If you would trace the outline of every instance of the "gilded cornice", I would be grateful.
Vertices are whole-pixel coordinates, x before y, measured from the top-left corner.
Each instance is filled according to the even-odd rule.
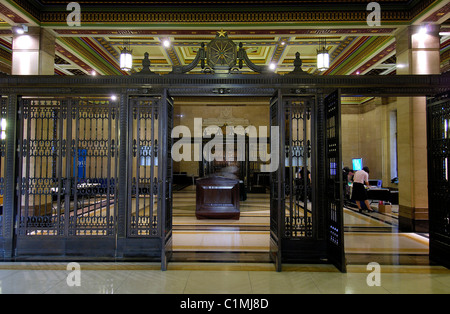
[[[104,24],[161,23],[197,23],[201,21],[205,23],[295,23],[304,24],[332,22],[341,23],[366,23],[368,13],[366,9],[367,1],[350,0],[330,1],[227,1],[226,6],[220,1],[185,1],[181,2],[139,1],[110,1],[108,5],[95,5],[95,1],[78,1],[82,7],[82,21],[86,24],[100,22]],[[381,12],[381,20],[385,23],[395,23],[410,22],[440,0],[386,1],[379,1],[383,8]],[[34,17],[44,25],[49,25],[66,22],[68,12],[60,1],[42,1],[43,5],[36,1],[22,0],[7,0]]]
[[[125,12],[121,13],[111,12],[106,13],[88,12],[82,12],[81,19],[85,24],[101,22],[104,24],[118,24],[141,23],[151,24],[154,23],[197,23],[202,20],[202,23],[254,23],[315,23],[319,24],[323,22],[357,22],[366,23],[367,15],[367,11],[348,11],[341,12],[337,11],[329,12],[323,12],[317,11],[315,12],[213,12],[202,12],[193,14],[188,12]],[[387,22],[410,22],[411,16],[408,11],[400,11],[398,12],[382,12],[382,21]],[[44,13],[41,22],[44,24],[51,23],[65,23],[67,18],[67,12]]]

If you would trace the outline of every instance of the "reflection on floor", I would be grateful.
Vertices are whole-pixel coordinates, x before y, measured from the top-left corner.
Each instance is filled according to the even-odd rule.
[[[369,285],[367,268],[362,265],[349,265],[347,273],[341,273],[331,265],[283,265],[283,272],[275,272],[273,265],[266,263],[170,263],[168,271],[161,271],[158,263],[118,263],[80,263],[80,285],[72,284],[74,277],[67,269],[67,263],[0,263],[0,294],[153,294],[157,294],[151,301],[159,302],[163,301],[166,309],[172,306],[175,312],[180,312],[176,296],[169,295],[165,300],[159,294],[189,294],[181,297],[197,301],[205,300],[205,295],[216,294],[217,301],[236,295],[264,294],[263,298],[269,298],[271,308],[291,310],[293,302],[298,303],[304,293],[309,295],[302,300],[310,303],[310,294],[450,294],[450,270],[441,267],[417,266],[383,266],[379,285]],[[287,294],[287,299],[280,299],[285,302],[275,302],[280,294]],[[36,304],[28,301],[30,311]],[[265,294],[276,294],[275,299]],[[407,302],[415,305],[417,302]]]
[[[224,261],[259,262],[268,260],[269,242],[269,215],[270,209],[269,194],[249,194],[246,201],[241,202],[241,218],[237,220],[218,220],[212,219],[198,220],[195,216],[195,186],[189,186],[180,191],[174,192],[173,199],[173,244],[175,261],[192,260],[215,260]],[[366,264],[373,261],[388,265],[428,265],[428,240],[426,236],[413,233],[399,233],[397,229],[398,214],[398,206],[393,206],[392,213],[384,214],[377,212],[378,205],[374,203],[372,207],[376,211],[372,213],[365,212],[361,213],[351,206],[345,206],[344,211],[345,239],[345,250],[348,264]]]

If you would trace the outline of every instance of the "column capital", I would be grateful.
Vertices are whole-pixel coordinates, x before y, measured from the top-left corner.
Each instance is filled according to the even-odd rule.
[[[396,47],[397,54],[400,54],[410,49],[426,48],[440,48],[439,41],[440,43],[440,37],[439,33],[440,31],[441,25],[437,24],[428,24],[426,25],[411,25],[406,27],[397,33],[395,36],[397,44]],[[421,44],[424,40],[428,43]],[[439,45],[436,47],[436,41]],[[434,47],[430,47],[431,44]],[[422,40],[417,40],[419,38]],[[428,47],[423,47],[426,45]]]
[[[12,48],[12,75],[54,75],[55,42],[56,40],[55,36],[48,30],[40,27],[29,27],[27,33],[21,34],[13,33]]]
[[[411,35],[422,33],[425,33],[434,36],[439,36],[439,34],[441,26],[440,24],[428,24],[424,25],[411,25],[407,27],[411,30]]]

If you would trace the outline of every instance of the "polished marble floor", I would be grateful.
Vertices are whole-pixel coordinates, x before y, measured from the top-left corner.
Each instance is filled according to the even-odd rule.
[[[241,294],[245,295],[260,294],[450,294],[450,270],[437,266],[381,266],[379,276],[374,286],[372,279],[372,271],[362,266],[348,266],[348,273],[340,273],[334,267],[327,265],[289,265],[284,267],[282,272],[275,272],[272,264],[263,263],[171,263],[167,271],[161,271],[158,264],[134,263],[80,263],[79,273],[75,276],[73,268],[67,268],[67,264],[59,263],[0,263],[0,294],[185,294],[201,296],[207,294]]]
[[[389,214],[359,212],[350,207],[344,208],[345,244],[347,263],[347,273],[341,273],[333,266],[325,264],[301,265],[291,264],[283,265],[283,271],[278,273],[268,259],[269,241],[269,200],[266,194],[248,195],[248,199],[241,205],[241,218],[237,220],[197,220],[194,215],[195,195],[192,186],[174,193],[173,245],[174,258],[166,271],[161,271],[159,263],[79,263],[79,286],[70,285],[74,268],[68,268],[67,263],[44,263],[6,262],[0,263],[0,294],[30,293],[43,294],[184,294],[194,295],[217,294],[351,294],[450,294],[450,270],[438,265],[431,265],[428,260],[428,242],[427,235],[411,233],[398,233],[396,222],[396,208]],[[370,284],[369,278],[373,278],[373,270],[366,267],[371,261],[379,264],[378,281],[376,285]]]
[[[256,252],[263,253],[269,251],[269,194],[248,194],[246,201],[241,202],[241,216],[239,220],[217,220],[213,219],[199,220],[195,218],[195,191],[192,185],[174,194],[173,208],[174,212],[173,224],[174,228],[173,237],[173,247],[175,252]],[[426,235],[413,233],[402,233],[397,231],[398,219],[398,206],[393,206],[391,213],[378,213],[378,203],[373,203],[371,207],[375,210],[372,214],[365,211],[361,213],[351,206],[345,206],[344,211],[345,241],[345,249],[348,263],[353,264],[367,263],[372,260],[391,265],[428,264],[428,239]],[[260,254],[255,256],[264,256]]]

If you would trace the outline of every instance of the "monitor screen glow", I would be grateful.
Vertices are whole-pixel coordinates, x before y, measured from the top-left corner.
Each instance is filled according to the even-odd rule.
[[[352,159],[352,163],[353,171],[355,171],[362,170],[363,166],[363,162],[362,158],[354,158]]]

